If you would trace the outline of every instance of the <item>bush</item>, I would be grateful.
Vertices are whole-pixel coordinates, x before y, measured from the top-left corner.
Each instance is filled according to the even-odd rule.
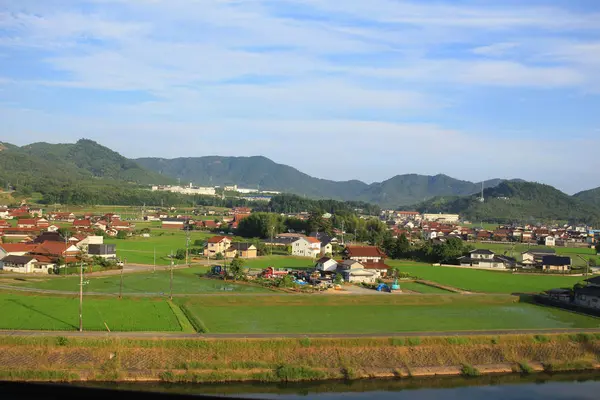
[[[535,372],[533,369],[527,362],[523,361],[518,363],[519,372],[520,372],[523,374],[531,374]]]
[[[302,348],[303,347],[309,347],[311,345],[311,341],[309,337],[305,337],[300,339],[299,342]]]
[[[325,378],[326,374],[321,371],[310,369],[311,368],[282,365],[275,370],[276,377],[285,382],[291,381],[312,380],[319,380]]]
[[[481,375],[480,371],[476,369],[476,368],[469,364],[463,364],[462,368],[461,369],[461,373],[463,376],[470,377],[476,377]]]
[[[535,335],[533,338],[534,343],[546,343],[550,342],[550,338],[548,336],[542,335]]]
[[[407,342],[409,346],[417,346],[421,344],[421,339],[418,337],[410,337],[412,338],[408,338]]]
[[[390,345],[395,346],[405,346],[406,342],[407,341],[403,338],[390,338]]]
[[[471,341],[467,338],[461,337],[449,337],[445,340],[447,340],[448,344],[455,345],[460,345],[469,344],[470,342]]]
[[[69,340],[68,339],[68,338],[61,336],[60,336],[56,338],[56,342],[57,346],[64,346],[68,345]]]

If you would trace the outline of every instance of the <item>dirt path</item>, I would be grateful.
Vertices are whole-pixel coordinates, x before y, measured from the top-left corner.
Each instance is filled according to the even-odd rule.
[[[394,337],[418,337],[477,336],[518,335],[523,334],[531,335],[536,334],[565,334],[588,333],[600,333],[600,329],[529,329],[527,330],[494,330],[472,331],[445,331],[401,332],[367,333],[358,334],[354,333],[307,333],[285,334],[281,333],[247,334],[242,333],[236,334],[210,334],[188,333],[158,332],[116,332],[86,331],[82,332],[74,331],[38,331],[16,330],[0,330],[0,336],[38,337],[51,336],[81,337],[90,338],[119,338],[142,339],[257,339],[280,338],[363,338]]]

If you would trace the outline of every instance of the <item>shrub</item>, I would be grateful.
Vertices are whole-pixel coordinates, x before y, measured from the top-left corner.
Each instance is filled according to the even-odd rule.
[[[583,333],[577,333],[579,334],[570,335],[569,337],[571,341],[579,343],[586,343],[591,342],[595,340],[595,336],[593,334]]]
[[[481,375],[479,370],[476,369],[476,368],[469,364],[463,364],[462,368],[461,369],[461,373],[463,376],[472,377],[476,377]]]
[[[468,338],[460,337],[449,337],[445,340],[447,340],[448,344],[455,345],[460,345],[469,344],[470,342]]]
[[[406,344],[406,340],[403,338],[397,338],[393,337],[395,338],[390,338],[390,345],[395,346],[405,346]]]
[[[548,336],[542,335],[535,335],[533,338],[534,343],[546,343],[550,342],[550,338]]]
[[[315,370],[309,368],[284,365],[278,366],[275,371],[275,374],[278,379],[285,382],[292,381],[310,380],[314,380],[323,379],[326,374],[321,371]]]
[[[491,337],[491,342],[493,345],[497,345],[499,342],[499,338],[497,337],[493,337],[492,339]]]
[[[355,371],[351,368],[349,367],[343,367],[341,370],[341,372],[345,380],[350,380],[354,379],[356,375]]]
[[[519,372],[520,372],[523,374],[530,374],[534,372],[533,368],[526,362],[524,361],[518,363]]]
[[[56,338],[56,342],[57,346],[67,346],[69,341],[68,338],[61,336],[60,336]]]
[[[411,337],[410,339],[409,337],[407,341],[409,346],[417,346],[421,344],[421,339],[418,337]]]
[[[309,347],[311,345],[311,341],[309,337],[305,337],[300,339],[299,342],[302,348],[303,347]]]

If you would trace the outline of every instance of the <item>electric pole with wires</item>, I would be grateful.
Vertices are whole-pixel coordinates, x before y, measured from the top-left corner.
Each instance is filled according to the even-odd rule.
[[[84,286],[83,277],[83,260],[81,260],[80,267],[80,277],[79,304],[79,331],[82,332],[83,330],[83,322],[82,317],[83,305],[82,307],[83,299],[83,284]]]
[[[171,258],[170,263],[171,261],[170,274],[170,300],[174,299],[173,298],[173,262],[174,264],[173,257],[173,251],[171,251]]]
[[[127,261],[125,258],[124,261],[123,265],[121,269],[120,280],[119,298],[120,299],[122,298],[123,280],[123,274],[124,268],[127,262]]]

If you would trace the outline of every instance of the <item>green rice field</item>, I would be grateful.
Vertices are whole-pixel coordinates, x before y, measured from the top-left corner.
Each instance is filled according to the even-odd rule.
[[[426,294],[452,294],[453,292],[427,285],[416,282],[407,282],[399,281],[400,288],[402,291],[407,290],[419,293]]]
[[[262,287],[249,284],[238,284],[228,281],[204,278],[199,275],[207,271],[208,267],[194,267],[182,269],[174,269],[173,274],[173,294],[200,294],[238,292],[251,293],[259,293],[270,292],[270,290]],[[123,294],[141,294],[168,295],[170,291],[170,272],[166,270],[157,270],[156,272],[123,274]],[[48,290],[69,291],[75,292],[79,290],[79,276],[59,277],[27,277],[15,279],[5,278],[2,283]],[[88,282],[84,287],[85,292],[113,294],[119,294],[121,275],[112,275],[101,277],[86,277],[84,281]]]
[[[106,331],[105,322],[111,331],[182,331],[181,326],[166,300],[142,299],[124,299],[88,297],[84,299],[83,316],[83,324],[84,330]],[[0,329],[25,330],[77,330],[79,325],[79,297],[61,297],[0,293],[0,306],[2,313],[0,320]]]
[[[563,287],[572,287],[577,283],[583,281],[586,277],[531,274],[516,274],[506,271],[491,271],[452,267],[402,265],[402,261],[389,259],[388,264],[399,267],[400,271],[411,274],[412,276],[461,289],[469,291],[491,293],[526,293],[541,292],[549,289]]]
[[[508,329],[600,328],[600,319],[577,314],[558,309],[517,302],[517,298],[510,296],[418,296],[387,295],[377,296],[333,296],[276,296],[248,298],[179,298],[175,300],[195,321],[195,325],[205,326],[208,332],[218,333],[371,333],[421,331],[454,331]]]

